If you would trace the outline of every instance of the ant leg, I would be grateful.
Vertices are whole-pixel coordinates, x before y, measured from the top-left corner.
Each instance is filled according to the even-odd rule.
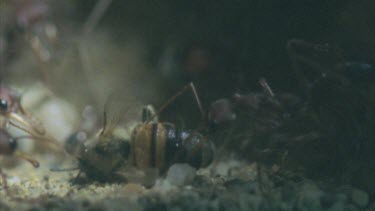
[[[76,181],[78,181],[82,173],[82,172],[80,169],[74,179]]]
[[[259,80],[259,84],[262,86],[263,90],[268,96],[273,97],[274,97],[274,93],[268,84],[265,78],[260,78]]]
[[[17,125],[19,129],[23,130],[31,135],[40,136],[41,136],[45,135],[46,131],[45,131],[44,127],[41,126],[41,123],[33,124],[37,122],[34,122],[29,118],[18,114],[13,112],[11,112],[7,114],[7,118],[16,122],[20,124],[18,125],[11,121],[10,122],[12,125],[17,127]]]
[[[40,163],[36,160],[25,154],[18,151],[16,153],[15,151],[15,156],[21,159],[28,161],[34,168],[38,168],[40,165]]]
[[[205,117],[205,113],[200,99],[196,90],[195,86],[192,82],[189,84],[194,95],[194,97],[195,99],[201,114],[201,117],[204,121]]]
[[[164,103],[157,112],[153,115],[151,119],[152,119],[158,115],[168,106],[177,98],[183,94],[189,89],[192,91],[197,104],[199,109],[202,116],[202,119],[205,120],[205,113],[203,109],[202,104],[196,90],[195,86],[191,81],[190,83],[186,85],[179,91],[173,96]]]
[[[329,47],[327,45],[313,44],[306,42],[302,40],[293,39],[288,41],[287,46],[287,52],[291,58],[293,63],[297,63],[297,64],[294,64],[298,66],[298,63],[298,62],[302,62],[313,67],[316,71],[320,70],[321,72],[328,71],[330,71],[329,70],[321,65],[317,62],[310,58],[302,54],[298,53],[295,47],[301,47],[307,49],[311,49],[317,51],[323,52],[327,52],[329,51]]]
[[[286,45],[287,52],[292,61],[292,69],[294,70],[295,74],[298,79],[300,83],[300,86],[304,88],[305,90],[308,88],[309,80],[308,80],[303,72],[303,68],[301,68],[300,64],[305,64],[309,66],[319,74],[322,75],[323,73],[327,73],[331,71],[330,70],[312,59],[302,54],[297,52],[296,47],[300,47],[306,49],[312,49],[316,51],[323,51],[327,52],[329,48],[325,45],[312,44],[304,41],[302,40],[293,39],[288,41],[287,46]]]
[[[11,195],[9,193],[9,190],[7,182],[6,174],[4,173],[3,172],[1,168],[0,169],[0,175],[2,179],[2,184],[7,195]]]
[[[37,59],[40,69],[39,67],[42,77],[43,81],[46,86],[46,87],[50,88],[51,83],[50,81],[49,68],[50,70],[49,65],[51,58],[51,52],[44,46],[43,46],[42,42],[38,36],[36,35],[32,35],[30,32],[26,38],[33,52]]]
[[[24,108],[20,102],[20,110],[21,114],[25,116],[30,122],[30,124],[36,131],[42,135],[43,135],[47,132],[46,131],[43,125],[40,120],[35,117],[25,109]]]
[[[60,168],[62,169],[56,168],[51,168],[50,171],[53,172],[60,172],[69,171],[73,171],[80,170],[79,167],[72,167],[68,168]]]
[[[29,137],[35,140],[42,141],[45,143],[50,144],[51,144],[58,149],[62,149],[62,147],[60,143],[54,138],[46,134],[43,135],[38,133],[31,129],[30,130],[30,125],[28,125],[28,123],[22,119],[19,119],[22,121],[17,121],[19,116],[17,115],[12,115],[8,118],[12,118],[16,121],[22,124],[19,125],[12,121],[12,119],[9,122],[8,120],[9,124],[29,134],[30,134],[31,137]]]

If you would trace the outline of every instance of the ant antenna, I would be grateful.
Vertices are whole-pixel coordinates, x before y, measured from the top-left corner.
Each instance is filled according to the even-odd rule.
[[[194,82],[190,82],[190,83],[186,85],[179,91],[162,105],[158,111],[154,114],[152,116],[147,122],[148,122],[157,116],[168,106],[178,97],[185,93],[188,89],[192,89],[190,90],[192,91],[197,104],[201,114],[203,121],[205,117],[205,113],[203,109],[202,104],[198,95],[194,84],[192,83]]]
[[[302,40],[294,39],[287,41],[287,52],[292,61],[292,67],[297,77],[300,82],[302,87],[306,88],[308,86],[309,82],[301,70],[300,65],[301,62],[308,65],[321,74],[323,73],[327,73],[331,72],[329,69],[321,65],[317,62],[312,59],[300,54],[296,51],[295,46],[301,46],[303,47],[321,51],[327,51],[327,47],[322,45],[316,45],[306,42]]]
[[[7,122],[13,126],[31,135],[32,139],[45,142],[45,143],[52,144],[57,147],[61,147],[61,144],[54,138],[50,136],[45,134],[43,135],[39,134],[33,130],[28,128],[29,126],[30,125],[25,125],[24,122],[21,122],[22,125],[20,125],[16,123],[11,120]]]

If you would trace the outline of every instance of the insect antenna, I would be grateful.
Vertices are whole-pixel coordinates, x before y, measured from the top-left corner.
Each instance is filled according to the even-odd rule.
[[[190,83],[186,85],[179,91],[165,102],[159,109],[156,113],[151,116],[152,117],[145,122],[149,122],[150,121],[157,116],[168,106],[173,102],[180,96],[186,92],[189,88],[191,90],[194,96],[194,98],[198,106],[199,110],[201,114],[202,120],[206,121],[205,113],[200,99],[198,95],[194,84],[192,83],[194,82],[190,82]]]
[[[22,119],[19,119],[22,121],[17,121],[19,117],[18,115],[13,114],[12,113],[11,118],[15,118],[16,121],[22,124],[18,124],[10,119],[9,124],[31,135],[30,138],[34,139],[35,140],[42,141],[43,143],[52,144],[49,146],[51,146],[55,147],[59,149],[63,149],[63,148],[59,142],[54,138],[46,134],[44,134],[42,135],[32,129],[28,129],[33,127],[31,126],[30,125],[30,124]]]

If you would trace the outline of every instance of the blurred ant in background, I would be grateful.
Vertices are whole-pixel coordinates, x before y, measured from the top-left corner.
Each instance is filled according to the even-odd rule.
[[[289,41],[287,45],[288,52],[292,60],[294,69],[302,87],[305,91],[309,107],[316,113],[316,117],[326,135],[343,140],[350,140],[351,149],[358,151],[370,136],[369,131],[373,130],[367,127],[371,125],[372,117],[375,113],[373,108],[374,102],[373,96],[375,89],[375,71],[374,67],[370,64],[358,62],[348,62],[341,58],[336,49],[328,45],[314,44],[301,40],[294,39]],[[303,52],[308,52],[313,50],[313,53],[330,54],[337,58],[330,62],[333,64],[327,64]]]
[[[48,73],[58,42],[58,31],[56,26],[50,19],[50,9],[47,3],[39,0],[12,0],[6,5],[12,15],[10,15],[8,23],[4,28],[4,32],[1,36],[1,43],[0,48],[2,48],[2,65],[9,62],[11,57],[16,51],[19,37],[22,37],[31,48],[38,61],[42,75],[43,80],[47,85],[49,82]]]
[[[247,94],[242,94],[236,93],[230,98],[224,98],[214,101],[210,106],[208,114],[209,123],[213,129],[221,125],[225,125],[236,119],[238,115],[236,113],[237,111],[242,110],[258,112],[262,109],[270,111],[281,111],[290,112],[297,106],[295,105],[299,103],[299,99],[295,96],[290,94],[284,93],[279,93],[275,94],[269,85],[265,78],[260,78],[258,81],[262,89],[262,92],[255,92]]]
[[[235,93],[231,98],[224,98],[214,101],[209,108],[208,116],[210,128],[210,132],[214,138],[215,142],[219,146],[218,154],[223,155],[224,151],[228,154],[230,147],[239,153],[240,157],[244,156],[249,159],[257,159],[254,150],[257,150],[258,145],[264,148],[267,142],[264,137],[276,132],[283,127],[285,122],[292,119],[301,104],[301,100],[297,96],[287,93],[280,92],[276,93],[272,90],[265,78],[260,78],[258,82],[263,91],[244,94]]]
[[[372,156],[375,149],[374,138],[375,112],[374,108],[375,72],[373,65],[363,62],[351,61],[344,58],[338,49],[327,44],[314,44],[303,40],[293,39],[287,43],[287,51],[292,61],[292,67],[303,91],[303,96],[305,100],[304,113],[310,115],[309,122],[314,125],[311,129],[315,131],[320,135],[307,145],[307,140],[298,142],[305,144],[294,150],[294,158],[310,157],[298,160],[308,170],[311,175],[335,176],[344,180],[348,180],[356,184],[360,184],[367,189],[369,185],[364,179],[364,175],[373,175],[373,167]],[[340,181],[338,178],[335,182]]]

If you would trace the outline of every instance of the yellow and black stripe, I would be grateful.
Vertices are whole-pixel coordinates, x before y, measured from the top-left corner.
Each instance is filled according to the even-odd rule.
[[[138,126],[134,129],[131,140],[132,144],[132,153],[133,159],[135,166],[142,169],[151,168],[156,168],[161,169],[165,168],[166,164],[166,152],[167,134],[164,125],[161,123],[146,123]]]

